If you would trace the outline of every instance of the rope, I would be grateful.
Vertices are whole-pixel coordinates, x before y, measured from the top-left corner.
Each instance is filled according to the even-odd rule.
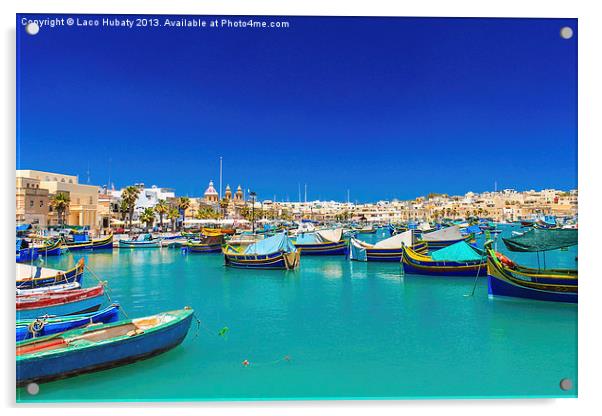
[[[86,264],[84,264],[84,269],[88,271],[98,282],[99,284],[104,286],[106,290],[104,292],[105,295],[109,301],[109,302],[113,303],[112,299],[111,298],[110,293],[112,293],[111,289],[106,280],[101,280],[95,272]],[[127,313],[123,307],[123,305],[120,305],[120,309],[123,314],[126,318],[126,319],[130,319]]]

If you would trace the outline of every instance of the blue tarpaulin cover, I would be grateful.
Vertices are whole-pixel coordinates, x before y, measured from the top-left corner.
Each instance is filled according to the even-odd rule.
[[[296,243],[299,244],[315,244],[320,243],[323,241],[321,237],[317,234],[315,232],[312,232],[308,233],[302,233],[296,236]]]
[[[293,252],[297,250],[290,238],[284,233],[280,233],[273,236],[257,242],[247,247],[242,253],[246,254],[265,255],[277,252]]]
[[[480,227],[477,225],[473,225],[468,227],[464,231],[466,234],[479,233],[482,231]]]
[[[436,251],[431,254],[432,259],[436,261],[455,261],[459,262],[466,261],[474,261],[479,260],[484,257],[479,253],[472,247],[464,241],[460,241],[449,246]]]
[[[16,226],[16,232],[23,232],[28,230],[31,228],[31,224],[21,224]]]

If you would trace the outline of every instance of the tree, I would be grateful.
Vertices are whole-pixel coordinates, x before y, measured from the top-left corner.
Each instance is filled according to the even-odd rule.
[[[172,225],[172,231],[175,231],[176,227],[175,226],[175,221],[180,217],[180,213],[178,209],[179,208],[173,207],[168,211],[167,216],[167,218],[171,221]]]
[[[65,213],[70,203],[70,199],[68,195],[64,193],[58,192],[52,196],[50,200],[50,205],[56,210],[58,219],[59,225],[63,226],[65,221]]]
[[[140,216],[140,220],[146,225],[147,230],[152,227],[153,224],[155,219],[155,213],[153,208],[149,207],[144,209],[144,210]]]
[[[127,186],[122,193],[122,200],[124,200],[128,208],[129,218],[129,228],[132,228],[133,217],[135,205],[139,195],[140,189],[136,186]]]
[[[186,197],[179,197],[178,200],[177,205],[182,214],[182,224],[185,220],[185,211],[190,207],[191,201],[190,203],[190,198]]]
[[[162,229],[163,225],[163,216],[167,214],[169,211],[170,207],[166,201],[164,200],[159,200],[155,207],[154,206],[154,210],[159,216],[159,221],[161,229]]]
[[[127,201],[126,201],[123,199],[122,199],[119,206],[119,210],[121,214],[121,220],[125,223],[126,218],[129,211],[129,207]]]

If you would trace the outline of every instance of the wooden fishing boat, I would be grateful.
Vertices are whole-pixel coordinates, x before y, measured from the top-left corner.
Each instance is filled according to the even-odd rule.
[[[348,242],[343,239],[343,230],[340,228],[333,230],[321,230],[314,232],[298,234],[293,241],[294,245],[299,249],[301,255],[342,255],[346,254]]]
[[[30,262],[35,261],[39,256],[38,248],[30,246],[26,239],[20,238],[16,238],[16,262],[22,263],[23,262]]]
[[[485,245],[487,256],[488,294],[493,297],[498,296],[523,298],[536,300],[573,303],[578,303],[578,270],[566,269],[553,269],[543,270],[525,267],[518,265],[499,253],[495,252],[491,246],[492,242],[488,241]]]
[[[222,251],[222,246],[224,243],[224,237],[222,234],[207,236],[203,235],[199,240],[190,240],[183,245],[191,252],[196,253],[214,253]]]
[[[368,226],[367,226],[360,228],[357,230],[358,234],[374,234],[377,232],[377,228],[371,225],[370,225]]]
[[[118,245],[119,248],[154,248],[161,247],[161,243],[162,239],[153,237],[151,234],[140,234],[136,239],[130,240],[125,240],[123,239],[119,240]]]
[[[434,252],[430,255],[421,254],[409,247],[404,247],[402,261],[405,274],[416,274],[434,276],[485,276],[487,273],[485,252],[478,251],[463,241],[461,241],[455,244]]]
[[[534,225],[535,221],[533,220],[521,220],[520,223],[521,226],[524,227],[532,227]]]
[[[119,305],[115,303],[104,309],[96,312],[63,316],[45,316],[34,319],[29,319],[17,320],[16,325],[16,342],[32,338],[36,338],[66,331],[96,323],[108,323],[117,321],[119,317]]]
[[[413,230],[409,230],[403,233],[398,234],[374,244],[370,244],[354,238],[350,239],[348,252],[349,259],[357,261],[380,262],[401,262],[403,254],[403,249],[404,245],[413,247],[416,252],[424,252],[428,249],[425,243],[416,243]]]
[[[223,248],[223,252],[225,260],[225,265],[231,267],[251,269],[270,269],[289,270],[298,267],[300,262],[300,253],[285,233],[281,233],[264,239],[248,246],[235,247],[228,244]]]
[[[32,295],[16,296],[16,305],[17,319],[33,319],[47,315],[69,315],[97,311],[103,302],[104,286],[100,285],[90,288],[73,290],[62,292],[50,293]]]
[[[159,354],[175,347],[183,341],[189,330],[194,311],[188,307],[181,310],[166,312],[146,317],[90,326],[44,337],[27,340],[17,343],[16,352],[17,385],[21,386],[34,382],[39,383],[61,378],[69,377],[122,365]]]
[[[215,235],[234,235],[236,231],[235,229],[223,228],[202,228],[201,230],[201,234],[208,236]]]
[[[16,264],[17,275],[16,280],[16,287],[19,289],[28,289],[65,284],[76,282],[80,283],[84,270],[84,260],[82,257],[73,268],[64,271],[41,267],[22,264]]]
[[[426,243],[428,250],[431,251],[437,250],[451,245],[461,241],[465,241],[467,242],[474,239],[474,234],[469,234],[465,235],[461,233],[460,227],[456,225],[456,226],[449,227],[434,231],[422,234],[421,239],[422,242]]]
[[[49,256],[59,256],[62,252],[62,243],[61,239],[48,239],[41,244],[35,245],[38,251],[39,255],[44,256],[42,257]]]
[[[81,287],[80,283],[76,282],[72,282],[70,283],[62,284],[58,285],[48,286],[41,287],[29,289],[22,289],[16,288],[16,295],[29,295],[42,294],[52,292],[62,292],[75,289],[79,289]]]
[[[112,249],[113,247],[113,234],[110,234],[104,237],[97,239],[89,239],[88,234],[84,234],[82,239],[77,240],[72,242],[66,241],[65,242],[66,247],[71,251],[84,250],[89,250]]]

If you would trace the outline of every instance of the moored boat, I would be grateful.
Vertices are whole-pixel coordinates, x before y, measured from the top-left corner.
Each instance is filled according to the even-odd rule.
[[[110,234],[101,238],[95,239],[90,239],[87,233],[81,234],[74,234],[74,241],[68,241],[66,239],[64,243],[70,251],[85,250],[113,249],[113,234]]]
[[[103,301],[104,287],[102,284],[91,288],[71,290],[63,292],[52,292],[40,294],[16,296],[16,307],[17,319],[34,319],[46,315],[69,315],[88,312],[92,312],[98,310]]]
[[[27,295],[42,294],[52,292],[62,292],[75,289],[79,289],[81,286],[79,282],[72,282],[70,283],[41,287],[29,289],[22,289],[16,288],[16,295]]]
[[[120,239],[117,246],[120,248],[154,248],[161,247],[161,238],[156,238],[149,234],[141,234],[135,239],[130,240]]]
[[[462,234],[459,226],[455,225],[450,227],[445,228],[427,233],[423,233],[421,237],[422,242],[426,243],[429,251],[437,250],[451,245],[461,241],[468,241],[475,237],[473,234],[464,235]]]
[[[319,230],[314,232],[298,234],[293,241],[294,245],[300,250],[301,255],[342,255],[346,253],[347,247],[347,243],[343,238],[343,230],[340,228],[333,230]]]
[[[21,238],[16,238],[16,262],[20,263],[25,262],[30,262],[35,261],[39,257],[39,253],[37,247],[31,247],[27,241]]]
[[[401,262],[404,245],[413,247],[418,252],[422,252],[426,250],[426,244],[422,243],[416,243],[413,230],[409,230],[403,233],[398,234],[374,244],[370,244],[362,241],[355,238],[351,238],[349,244],[349,259],[357,261],[380,262]]]
[[[212,253],[221,252],[224,242],[224,238],[222,234],[213,235],[209,236],[203,235],[197,240],[190,240],[183,245],[191,252],[198,253]]]
[[[24,264],[16,264],[16,285],[17,289],[28,289],[65,284],[76,282],[80,282],[84,271],[84,260],[82,257],[73,268],[64,271]]]
[[[430,255],[418,253],[410,247],[404,246],[402,262],[405,274],[414,274],[438,276],[486,276],[486,257],[485,253],[478,250],[463,241],[454,244],[434,252]]]
[[[147,358],[159,354],[175,347],[183,341],[189,330],[193,315],[193,310],[189,308],[156,314],[151,316],[76,329],[58,334],[28,340],[17,343],[16,351],[17,385],[21,386],[33,382],[39,383],[109,368]]]
[[[490,296],[516,297],[535,300],[574,303],[578,302],[578,270],[566,269],[537,269],[520,266],[504,256],[497,253],[491,248],[492,242],[488,241],[485,245],[487,257],[488,291]]]
[[[254,269],[273,269],[288,270],[296,268],[300,262],[300,253],[295,246],[290,238],[285,233],[281,233],[274,236],[266,238],[248,246],[235,247],[228,244],[223,248],[223,252],[225,260],[225,265],[230,267]]]
[[[100,311],[88,313],[63,316],[44,316],[33,319],[16,320],[16,341],[22,341],[27,339],[50,335],[96,323],[110,323],[118,320],[119,316],[119,304],[113,304],[108,307]]]

